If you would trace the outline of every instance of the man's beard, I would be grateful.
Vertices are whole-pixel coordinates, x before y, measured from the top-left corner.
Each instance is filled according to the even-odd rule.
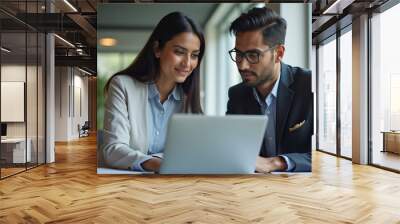
[[[245,80],[244,75],[242,75],[242,79],[244,84],[250,87],[256,87],[260,85],[264,84],[273,80],[274,78],[273,74],[273,70],[270,71],[266,71],[269,73],[262,76],[257,75],[255,72],[250,71],[246,71],[244,72],[250,73],[256,78],[254,81]],[[245,71],[240,71],[240,73],[241,73]]]
[[[273,56],[269,62],[269,64],[267,67],[271,69],[266,70],[262,76],[252,71],[248,70],[239,70],[240,73],[242,77],[242,79],[246,86],[255,87],[262,85],[266,83],[274,80],[274,74],[273,76],[274,70],[274,64],[275,56]],[[254,81],[249,81],[244,78],[243,72],[249,73],[256,78],[255,79]]]

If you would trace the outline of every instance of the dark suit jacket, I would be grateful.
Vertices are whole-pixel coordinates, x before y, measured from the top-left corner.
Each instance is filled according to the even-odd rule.
[[[313,132],[313,95],[311,89],[311,72],[306,70],[281,63],[281,75],[278,88],[276,110],[276,147],[277,151],[275,155],[268,156],[284,155],[293,161],[295,165],[293,172],[304,172],[311,171],[311,139]],[[229,89],[229,97],[226,114],[248,114],[257,115],[261,114],[261,108],[254,96],[252,88],[247,86],[243,83],[234,86]],[[265,146],[263,143],[260,152],[260,156],[267,157]],[[296,124],[300,124],[305,121],[298,129],[293,129]]]

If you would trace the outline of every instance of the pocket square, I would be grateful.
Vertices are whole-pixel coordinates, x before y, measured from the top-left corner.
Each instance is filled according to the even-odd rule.
[[[293,127],[289,128],[289,132],[292,132],[300,128],[304,125],[305,121],[304,119],[303,121],[294,125]]]

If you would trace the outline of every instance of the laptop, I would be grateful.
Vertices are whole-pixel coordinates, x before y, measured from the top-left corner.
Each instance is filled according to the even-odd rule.
[[[266,117],[259,115],[240,115],[218,116],[186,115],[178,114],[171,117],[168,126],[167,137],[163,156],[163,160],[159,172],[162,174],[254,174],[256,159],[259,153],[266,127]]]

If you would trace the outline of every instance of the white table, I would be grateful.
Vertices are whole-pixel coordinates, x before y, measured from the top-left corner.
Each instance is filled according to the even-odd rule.
[[[14,163],[20,163],[31,162],[31,143],[32,143],[30,138],[26,139],[27,144],[27,149],[25,154],[25,138],[7,138],[5,139],[1,139],[1,150],[2,158],[5,158],[7,162]],[[11,161],[11,157],[12,155],[12,159]]]

